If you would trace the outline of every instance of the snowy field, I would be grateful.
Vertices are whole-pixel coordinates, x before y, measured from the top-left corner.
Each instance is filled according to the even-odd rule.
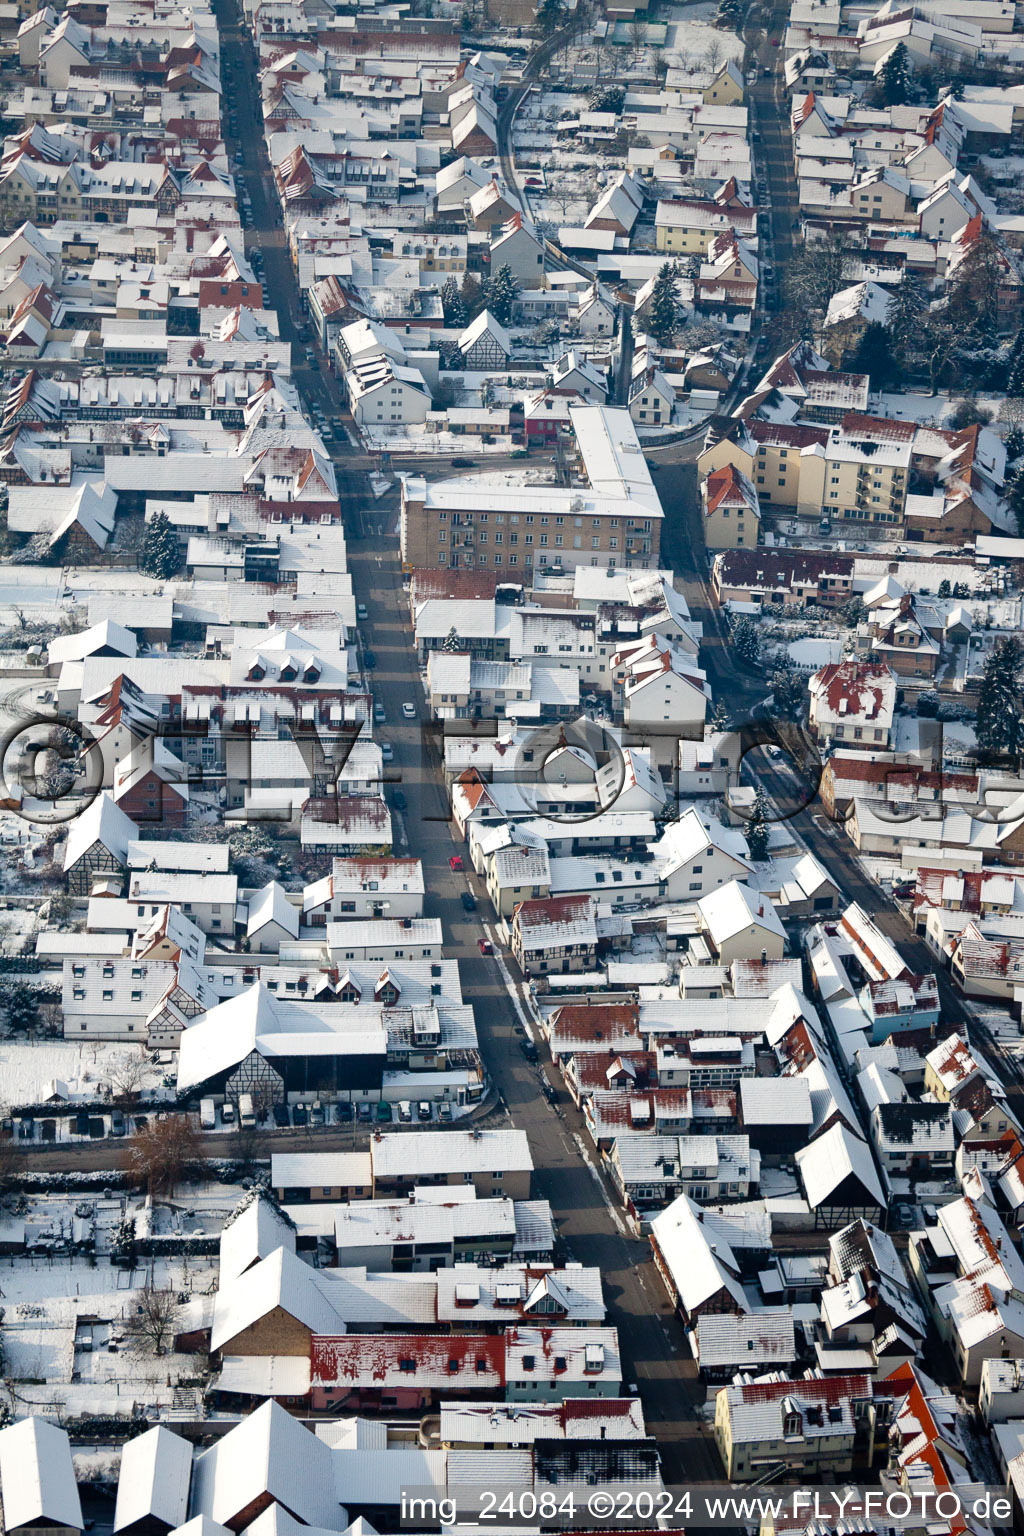
[[[666,60],[670,67],[695,68],[703,67],[709,57],[721,63],[729,59],[742,60],[745,45],[735,32],[717,29],[711,24],[717,8],[713,4],[690,6],[676,4],[663,9],[658,13],[668,26],[665,48]]]
[[[114,1042],[94,1041],[87,1043],[65,1040],[26,1041],[0,1038],[0,1079],[3,1101],[10,1109],[40,1104],[56,1094],[65,1103],[96,1103],[110,1090],[112,1082],[117,1082],[127,1065],[143,1057],[141,1091],[156,1100],[170,1099],[174,1092],[162,1084],[166,1068],[154,1065],[150,1057],[137,1048]],[[73,1122],[58,1120],[58,1127]]]

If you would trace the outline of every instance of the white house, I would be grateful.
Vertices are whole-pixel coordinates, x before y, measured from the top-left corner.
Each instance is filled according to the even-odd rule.
[[[499,233],[492,239],[490,247],[490,268],[492,276],[507,265],[521,289],[544,286],[544,249],[540,236],[532,225],[517,213],[501,227]]]
[[[889,745],[896,700],[896,676],[885,663],[848,661],[826,665],[808,679],[810,728],[819,741],[835,740],[850,744],[863,744],[864,748]]]

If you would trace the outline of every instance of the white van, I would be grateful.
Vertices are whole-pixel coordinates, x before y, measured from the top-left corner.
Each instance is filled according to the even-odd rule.
[[[216,1106],[214,1100],[210,1098],[203,1098],[200,1104],[200,1126],[205,1131],[214,1130],[216,1126]]]
[[[240,1095],[238,1106],[240,1124],[244,1126],[255,1126],[257,1122],[252,1096],[246,1092]]]

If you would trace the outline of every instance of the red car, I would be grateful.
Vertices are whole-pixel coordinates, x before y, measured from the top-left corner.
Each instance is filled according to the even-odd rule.
[[[462,871],[464,867],[462,857],[456,854],[449,857],[449,866],[452,871]]]
[[[479,938],[477,942],[481,955],[487,956],[493,954],[493,947],[490,941],[484,938]]]

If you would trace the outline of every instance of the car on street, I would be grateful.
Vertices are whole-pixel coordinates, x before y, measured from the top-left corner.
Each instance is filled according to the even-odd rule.
[[[520,1042],[520,1047],[524,1056],[528,1061],[536,1063],[539,1059],[539,1053],[535,1042],[528,1037],[524,1036]]]
[[[364,604],[357,604],[356,612],[357,614],[357,620],[361,622],[368,620],[368,610]]]
[[[416,720],[416,708],[414,703],[405,700],[402,705],[402,714],[406,720]]]
[[[373,670],[376,666],[377,659],[375,653],[371,650],[366,650],[363,654],[363,667],[368,670]]]
[[[381,746],[382,762],[389,763],[393,761],[394,755],[393,747],[390,743],[384,742]]]
[[[392,796],[392,802],[394,809],[403,812],[407,809],[407,798],[402,790],[396,790]]]
[[[374,707],[374,722],[378,724],[386,722],[386,711],[383,703],[377,703]]]
[[[479,938],[477,942],[480,953],[486,956],[494,954],[493,947],[491,942],[485,938]]]
[[[470,458],[457,456],[451,460],[451,467],[456,468],[472,468],[476,467],[476,461]]]
[[[477,904],[474,895],[468,891],[461,892],[461,902],[464,909],[467,913],[475,911]]]
[[[464,867],[463,858],[459,854],[455,854],[449,857],[449,866],[452,871],[462,871]]]

